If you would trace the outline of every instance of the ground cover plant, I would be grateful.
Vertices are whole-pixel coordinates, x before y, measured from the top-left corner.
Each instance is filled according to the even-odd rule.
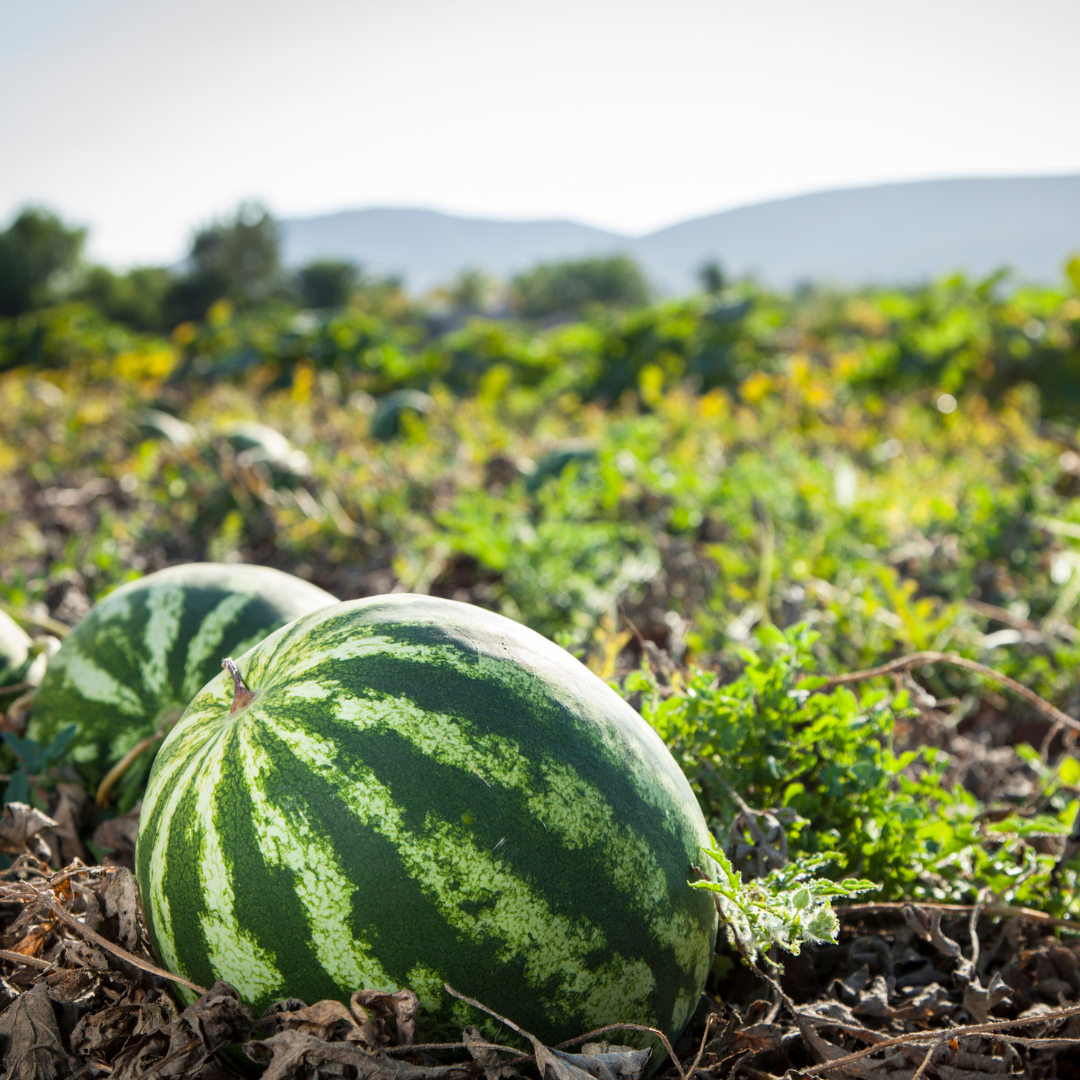
[[[78,302],[40,308],[0,323],[0,602],[46,656],[95,601],[122,582],[184,560],[245,561],[285,569],[344,599],[398,590],[430,593],[491,607],[559,641],[625,694],[668,743],[699,796],[726,876],[718,901],[730,929],[679,1060],[714,1075],[773,1076],[878,1046],[878,1055],[831,1068],[863,1077],[931,1076],[1070,1075],[1080,988],[1072,925],[1077,917],[1080,671],[1080,263],[1053,289],[951,279],[908,291],[776,296],[754,286],[559,324],[468,317],[447,328],[413,308],[235,309],[225,302],[165,335],[139,333]],[[123,1068],[233,1069],[202,1051],[248,1039],[254,1021],[221,989],[186,1019],[150,971],[131,903],[106,897],[131,857],[134,817],[88,799],[58,742],[39,748],[23,734],[35,680],[21,676],[5,712],[7,794],[4,846],[17,861],[1,882],[5,984],[27,1025],[33,984],[65,1004],[55,1050],[30,1054],[124,1074]],[[295,1034],[259,1052],[282,1075],[341,1075],[356,1046],[385,1050],[408,1025],[353,1032],[388,1004],[319,1020],[287,1009],[254,1040],[265,1047],[287,1030],[317,1040],[300,1066]],[[437,1067],[392,1051],[377,1072]],[[222,1034],[180,1053],[212,1015]],[[57,872],[74,858],[114,869]],[[464,1072],[505,1067],[477,1056]]]

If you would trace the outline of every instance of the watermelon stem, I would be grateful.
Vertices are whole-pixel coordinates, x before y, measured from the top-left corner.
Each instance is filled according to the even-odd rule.
[[[230,715],[233,715],[248,705],[255,696],[254,692],[247,687],[234,662],[231,658],[227,658],[222,661],[222,667],[229,672],[232,678],[234,687],[234,697],[230,709]]]
[[[143,739],[128,751],[109,771],[100,783],[95,795],[95,804],[99,807],[106,807],[113,787],[123,776],[132,763],[156,742],[161,740],[164,736],[164,732],[158,732]]]

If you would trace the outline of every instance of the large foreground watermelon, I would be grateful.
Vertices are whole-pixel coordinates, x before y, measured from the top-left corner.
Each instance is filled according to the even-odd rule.
[[[240,653],[296,617],[337,602],[332,595],[296,577],[273,569],[251,565],[194,563],[172,567],[121,586],[96,605],[65,640],[50,663],[35,698],[28,734],[44,745],[71,722],[79,726],[71,755],[89,781],[95,784],[140,741],[175,722],[197,691],[220,670],[223,656]],[[128,778],[128,787],[145,774],[152,756],[148,750]]]
[[[445,981],[552,1043],[611,1022],[637,1022],[678,1035],[700,997],[715,942],[717,914],[710,894],[688,887],[708,832],[690,787],[661,741],[627,703],[563,649],[504,617],[454,601],[401,594],[344,603],[298,620],[267,638],[236,662],[254,697],[247,703],[224,671],[199,693],[160,751],[148,786],[137,839],[137,874],[150,931],[167,968],[207,987],[222,976],[258,1011],[285,996],[345,999],[357,988],[412,988],[422,1001],[421,1038],[460,1037],[461,1025],[480,1018],[443,991]]]

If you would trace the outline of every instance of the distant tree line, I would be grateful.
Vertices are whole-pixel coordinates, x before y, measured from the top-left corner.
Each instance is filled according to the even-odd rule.
[[[195,233],[186,259],[176,267],[142,267],[121,273],[83,259],[87,230],[69,225],[44,208],[26,207],[0,235],[0,318],[17,316],[58,302],[80,301],[91,305],[108,318],[140,331],[162,332],[188,321],[202,321],[213,304],[226,299],[239,312],[275,304],[311,309],[335,309],[357,302],[380,308],[390,297],[404,298],[399,279],[372,277],[351,261],[318,259],[291,273],[282,265],[279,226],[264,207],[245,202],[230,216],[205,225]],[[585,316],[606,310],[629,309],[647,304],[654,294],[639,265],[626,254],[540,264],[513,277],[505,288],[477,269],[464,269],[451,283],[432,294],[432,300],[463,316],[483,312],[543,321]],[[717,292],[724,285],[720,269],[713,263],[700,272],[704,291]]]
[[[34,207],[24,209],[0,236],[0,317],[12,317],[62,301],[84,301],[109,318],[141,331],[167,331],[181,322],[202,320],[213,303],[227,299],[237,310],[248,310],[273,303],[309,308],[343,307],[365,289],[397,290],[401,284],[391,279],[369,280],[354,263],[330,259],[313,261],[291,274],[281,265],[279,227],[265,209],[251,203],[243,204],[232,217],[211,223],[196,232],[187,258],[176,268],[144,267],[121,273],[83,260],[86,230],[69,226],[50,211]]]

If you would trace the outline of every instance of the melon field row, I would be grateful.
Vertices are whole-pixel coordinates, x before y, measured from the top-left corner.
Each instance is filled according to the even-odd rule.
[[[1055,866],[1075,817],[1080,773],[1068,731],[1043,745],[1052,722],[987,676],[945,663],[814,695],[821,678],[870,668],[913,652],[951,653],[1015,679],[1072,716],[1080,703],[1080,447],[1077,442],[1080,312],[1076,283],[1041,291],[953,280],[911,292],[775,297],[751,288],[548,328],[473,318],[444,333],[411,311],[231,312],[225,304],[166,338],[139,337],[79,307],[44,309],[0,327],[0,600],[43,648],[118,584],[182,561],[250,562],[290,571],[343,600],[396,591],[433,594],[494,609],[558,641],[619,688],[664,737],[694,785],[715,834],[731,838],[738,814],[730,789],[757,810],[774,809],[792,854],[834,856],[829,874],[873,878],[884,895],[967,902],[987,886],[1003,901],[1067,913],[1075,907],[1075,866]]]

